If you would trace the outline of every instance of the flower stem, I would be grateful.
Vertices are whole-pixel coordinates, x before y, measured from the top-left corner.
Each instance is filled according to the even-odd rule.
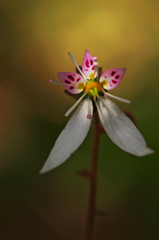
[[[99,125],[99,121],[97,111],[94,115],[94,124],[93,129],[94,127],[93,136],[93,146],[91,160],[89,171],[89,179],[88,177],[89,185],[89,190],[87,203],[87,207],[85,219],[84,234],[83,239],[86,240],[93,240],[94,224],[96,209],[96,203],[97,179],[97,167],[98,153],[100,136],[101,130],[100,132]]]

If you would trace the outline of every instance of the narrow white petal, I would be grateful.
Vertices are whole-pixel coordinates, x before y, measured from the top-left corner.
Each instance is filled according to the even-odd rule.
[[[109,99],[105,99],[103,102],[100,98],[97,103],[97,109],[99,114],[100,120],[103,126],[103,127],[110,138],[115,144],[123,150],[131,154],[138,156],[142,156],[150,154],[154,152],[154,151],[147,147],[146,141],[134,124],[120,109],[118,106]],[[117,115],[113,114],[112,109],[117,113]]]
[[[118,115],[116,111],[112,108],[108,109],[117,117]],[[104,104],[107,109],[107,105],[104,103],[106,103],[104,98],[101,98],[102,103],[103,101],[103,106]]]
[[[84,140],[87,134],[91,124],[91,119],[87,119],[88,109],[88,100],[86,99],[81,103],[79,107],[69,121],[59,136],[51,152],[40,173],[43,173],[57,167],[68,159],[71,155],[81,144]],[[91,114],[93,114],[93,107],[91,102]]]
[[[76,102],[65,114],[65,116],[68,116],[75,108],[83,98],[86,94],[85,92]]]
[[[113,98],[126,103],[130,103],[132,102],[126,99],[121,98],[113,95],[106,92],[105,93],[105,94]]]

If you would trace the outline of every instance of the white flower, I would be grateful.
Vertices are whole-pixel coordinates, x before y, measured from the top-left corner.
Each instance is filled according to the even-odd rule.
[[[68,116],[78,104],[81,100],[82,102],[79,107],[70,119],[64,129],[59,136],[50,154],[41,171],[43,173],[57,167],[68,159],[71,155],[81,144],[84,140],[90,127],[93,114],[93,102],[95,103],[99,116],[102,125],[107,134],[114,143],[123,150],[136,156],[144,156],[155,152],[149,148],[148,148],[145,140],[132,121],[122,112],[119,107],[108,98],[111,97],[130,104],[130,101],[111,95],[106,91],[117,87],[122,79],[126,69],[124,68],[116,68],[105,71],[98,79],[98,67],[97,58],[91,55],[86,49],[81,71],[70,52],[69,55],[75,64],[81,74],[70,72],[61,72],[57,74],[61,82],[56,82],[52,80],[50,81],[57,84],[62,84],[70,93],[77,94],[83,91],[83,94],[75,104],[66,112],[65,116]]]

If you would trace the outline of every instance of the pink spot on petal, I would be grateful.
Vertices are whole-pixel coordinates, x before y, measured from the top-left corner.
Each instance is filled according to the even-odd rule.
[[[74,81],[74,80],[73,76],[69,75],[68,74],[68,78],[73,81]]]
[[[94,66],[93,65],[92,70],[94,70]]]
[[[119,79],[119,75],[117,75],[116,74],[115,79]]]
[[[112,81],[115,85],[117,82],[118,81],[112,80]]]
[[[88,68],[89,68],[89,64],[88,59],[85,63]]]
[[[107,78],[107,76],[103,76],[106,78]]]
[[[92,115],[88,114],[87,117],[88,119],[92,119]]]
[[[91,58],[90,62],[92,66],[93,64],[93,60]]]
[[[88,69],[85,69],[85,71],[88,71]]]
[[[79,82],[81,78],[79,78],[75,81]]]
[[[71,82],[67,80],[65,80],[65,83],[71,84]]]
[[[115,73],[115,71],[112,71],[111,74],[112,77]]]
[[[72,86],[68,89],[72,90],[74,87]]]

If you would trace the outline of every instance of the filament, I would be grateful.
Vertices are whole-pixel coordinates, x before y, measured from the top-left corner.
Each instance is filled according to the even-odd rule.
[[[50,79],[50,83],[57,84],[57,85],[70,86],[75,86],[77,84],[70,84],[61,82],[55,81],[52,79]]]
[[[86,94],[85,92],[72,107],[65,113],[65,116],[68,116],[75,108],[83,98]]]
[[[103,90],[104,95],[107,95],[122,102],[129,103],[131,103],[131,101],[118,97],[108,93],[104,91]]]
[[[68,53],[71,59],[81,74],[84,78],[86,80],[87,80],[83,73],[76,62],[72,54],[70,52]]]
[[[91,109],[91,101],[89,97],[88,99],[88,113],[87,118],[90,119],[92,118]]]

